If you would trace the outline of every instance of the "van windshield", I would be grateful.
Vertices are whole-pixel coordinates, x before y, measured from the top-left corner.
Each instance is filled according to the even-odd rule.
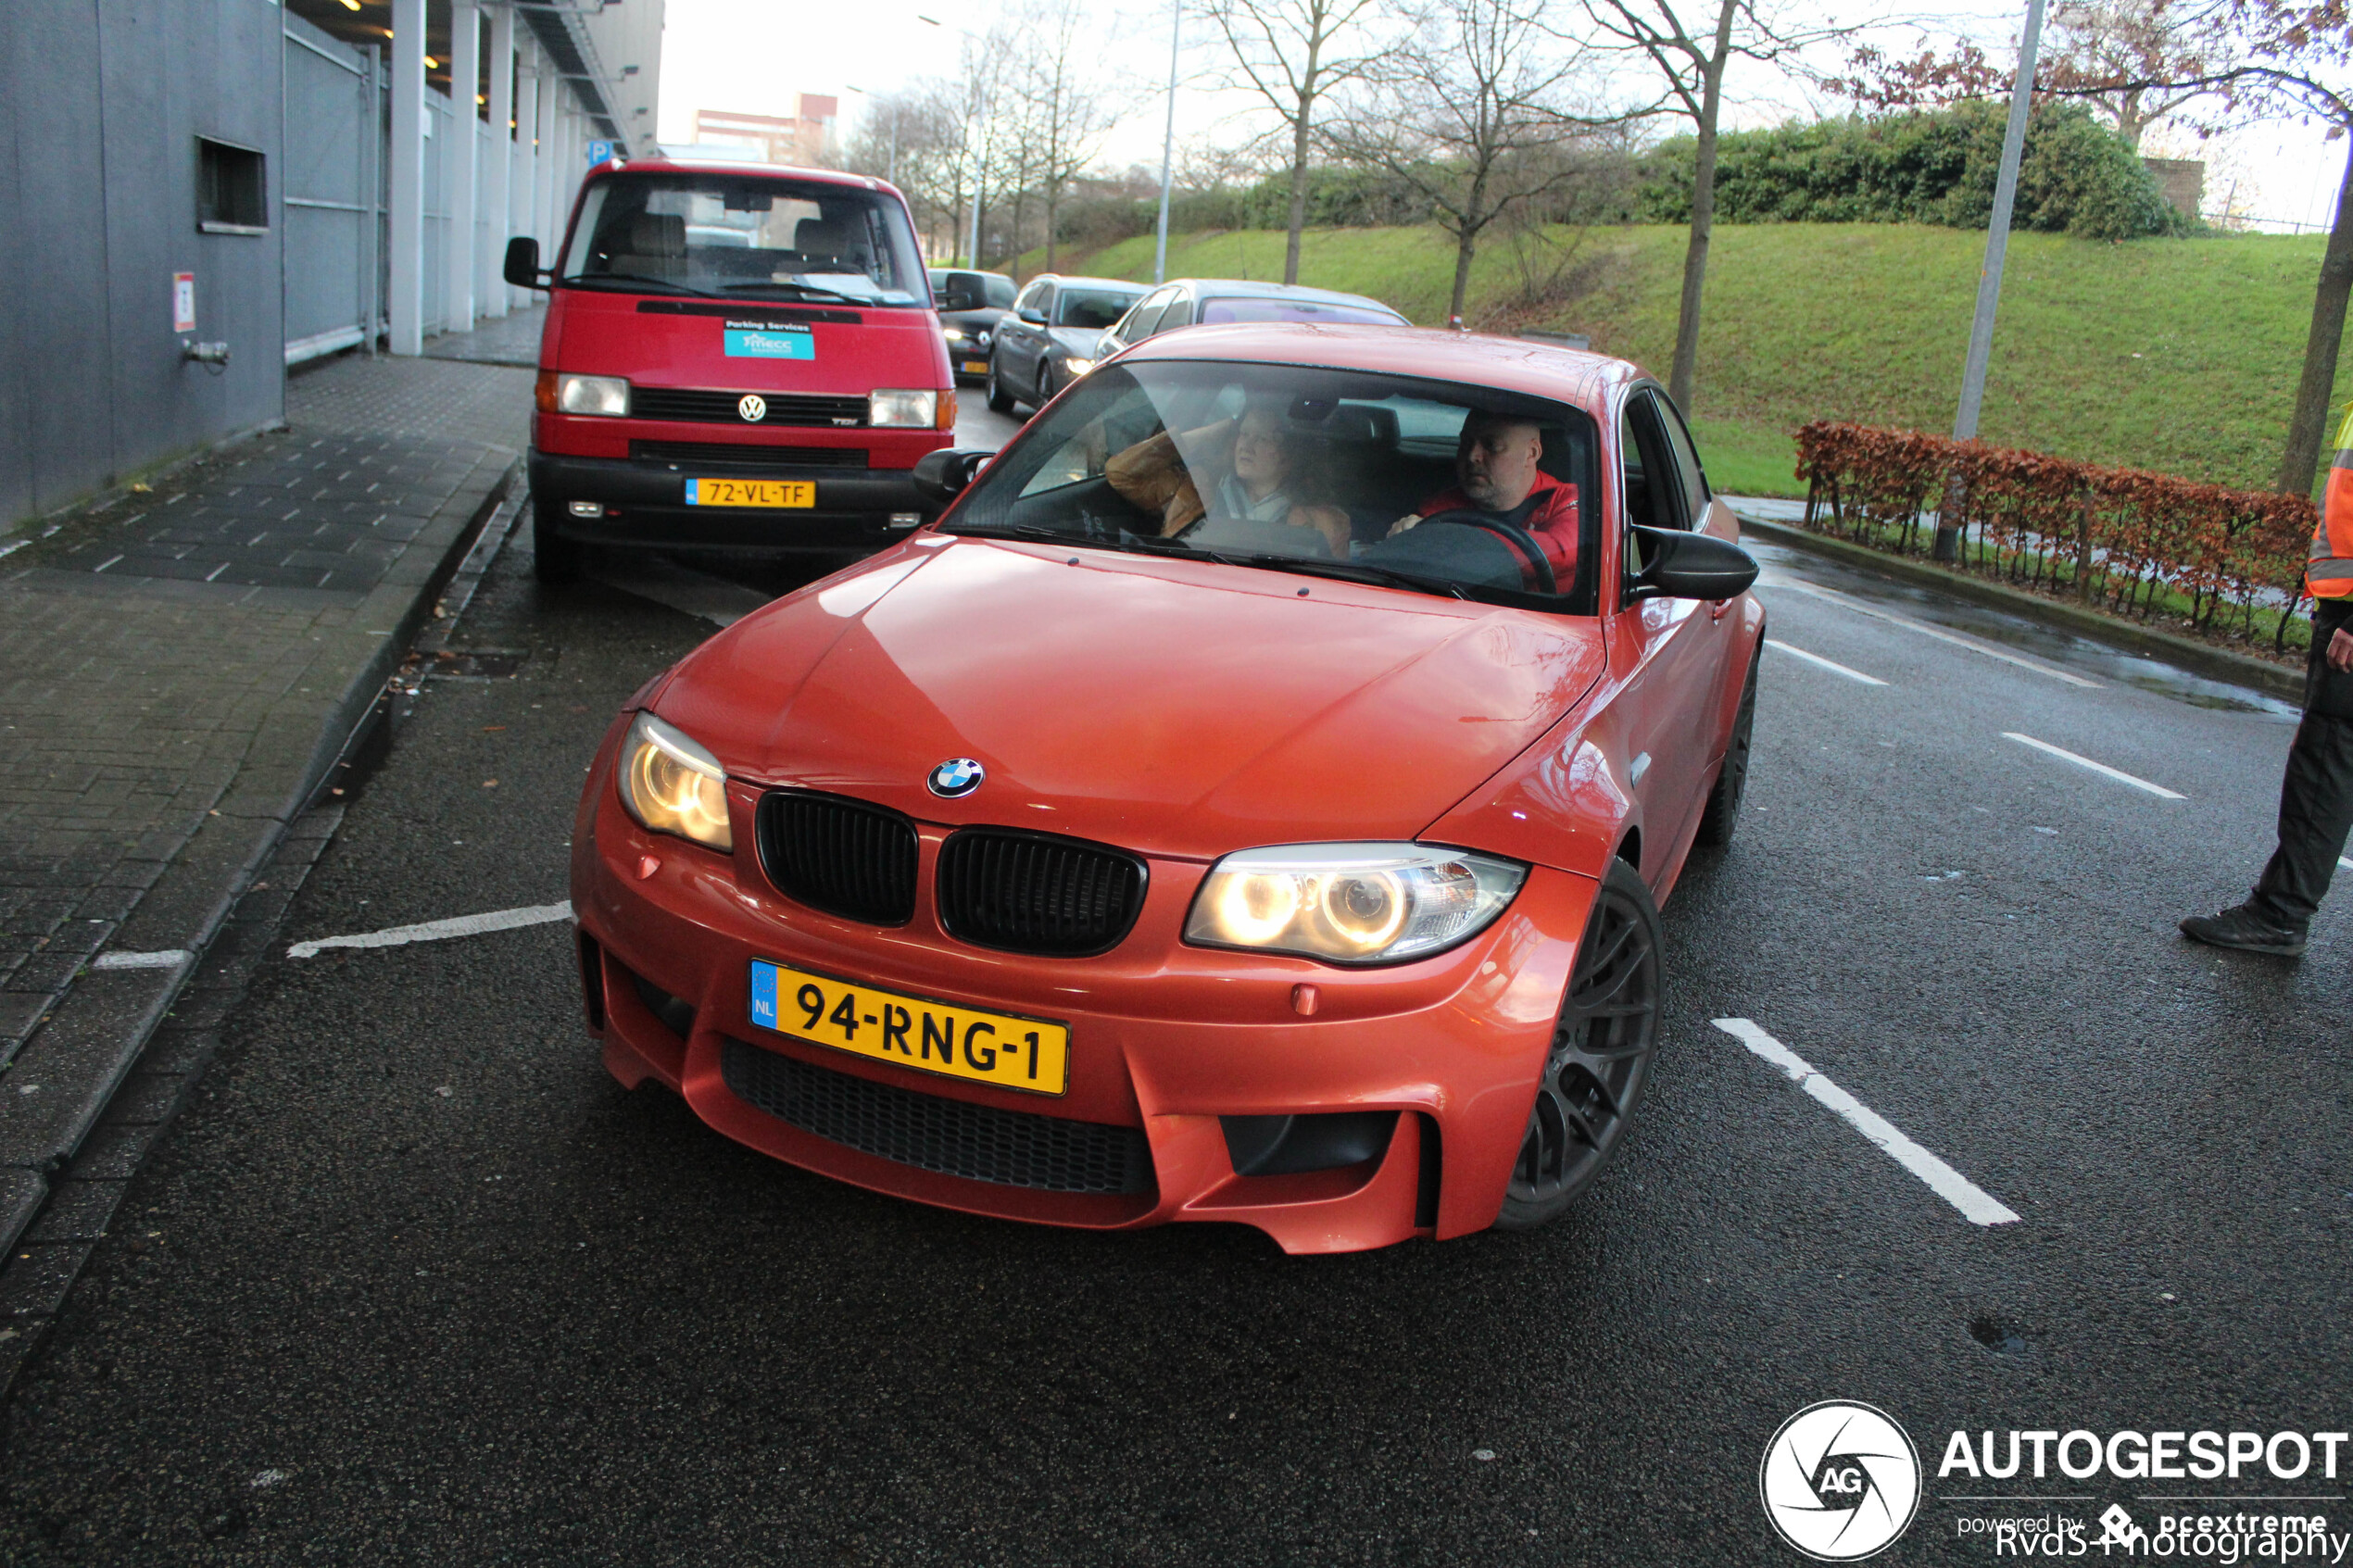
[[[929,292],[911,227],[901,206],[882,193],[817,182],[710,173],[623,171],[591,184],[559,271],[560,282],[573,285],[736,297],[815,298],[884,307],[929,307]]]

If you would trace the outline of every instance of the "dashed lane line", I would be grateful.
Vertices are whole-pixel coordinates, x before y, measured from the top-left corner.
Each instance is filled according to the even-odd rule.
[[[1946,1162],[1919,1145],[1826,1077],[1754,1022],[1743,1018],[1714,1019],[1714,1026],[1740,1040],[1755,1054],[1775,1066],[1816,1100],[1843,1118],[1976,1225],[1988,1226],[2019,1223],[2020,1216],[1967,1179]]]
[[[522,907],[385,929],[369,933],[323,937],[297,943],[288,949],[288,958],[301,960],[329,948],[376,948],[463,937],[570,920],[573,906],[567,901],[548,905]]]
[[[1889,683],[1774,638],[1764,639],[1768,646],[1855,682],[1872,686],[1887,686]]]
[[[2004,737],[2055,757],[2127,785],[2162,798],[2179,800],[2187,798],[2184,795],[2021,733],[2003,732]]]
[[[2033,673],[2085,689],[2098,689],[2102,683],[1988,646],[1983,643],[1858,602],[1848,595],[1814,584],[1801,583],[1777,574],[1764,581],[1768,587],[1792,591],[1824,600],[1857,613],[1972,652]]]

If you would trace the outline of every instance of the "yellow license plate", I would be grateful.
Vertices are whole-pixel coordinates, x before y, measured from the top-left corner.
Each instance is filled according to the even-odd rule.
[[[964,362],[962,367],[963,373],[973,375],[985,375],[989,368],[986,360],[969,360]]]
[[[809,482],[758,481],[717,478],[690,478],[686,481],[686,501],[687,505],[780,508],[811,508],[816,505],[816,483]]]
[[[749,1019],[755,1025],[840,1050],[931,1073],[1046,1095],[1061,1096],[1067,1088],[1069,1047],[1068,1026],[1051,1021],[999,1013],[887,990],[756,959],[750,965]]]

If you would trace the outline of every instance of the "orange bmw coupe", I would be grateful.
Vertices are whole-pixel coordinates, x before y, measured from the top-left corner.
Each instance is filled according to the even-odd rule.
[[[1629,363],[1528,342],[1383,326],[1231,325],[1146,339],[1063,393],[1000,454],[935,452],[915,476],[947,510],[901,543],[737,621],[647,686],[614,721],[578,807],[572,873],[588,1023],[620,1083],[666,1085],[717,1131],[783,1160],[866,1187],[977,1214],[1107,1229],[1193,1220],[1252,1224],[1295,1253],[1539,1225],[1565,1210],[1624,1143],[1653,1067],[1666,959],[1656,914],[1695,844],[1722,844],[1741,807],[1764,625],[1749,559],[1667,395]]]

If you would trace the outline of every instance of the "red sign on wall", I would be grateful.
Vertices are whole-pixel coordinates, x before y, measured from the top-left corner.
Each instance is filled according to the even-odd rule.
[[[196,327],[195,276],[194,271],[179,271],[172,274],[173,332],[194,332]]]

